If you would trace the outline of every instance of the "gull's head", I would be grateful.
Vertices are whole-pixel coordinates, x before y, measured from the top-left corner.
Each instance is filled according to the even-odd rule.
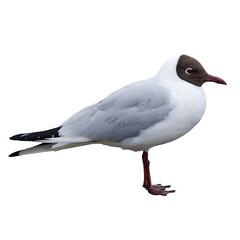
[[[195,85],[196,86],[200,87],[203,83],[208,82],[214,82],[220,84],[225,84],[226,86],[226,82],[220,78],[208,74],[200,63],[200,62],[193,58],[189,56],[185,55],[179,55],[171,58],[163,65],[159,72],[157,76],[158,76],[167,81],[169,80],[167,79],[176,79],[176,77]]]

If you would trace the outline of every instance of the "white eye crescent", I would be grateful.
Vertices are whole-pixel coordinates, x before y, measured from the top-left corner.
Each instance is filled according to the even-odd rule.
[[[184,70],[186,71],[185,72],[189,75],[193,72],[193,69],[192,68],[188,68]]]

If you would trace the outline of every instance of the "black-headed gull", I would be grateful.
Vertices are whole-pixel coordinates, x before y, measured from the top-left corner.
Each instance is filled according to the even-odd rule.
[[[32,133],[20,134],[11,137],[10,140],[31,141],[41,142],[41,144],[34,147],[18,151],[11,154],[10,157],[19,156],[27,154],[49,151],[55,151],[73,147],[99,143],[106,145],[119,147],[135,151],[143,151],[142,157],[144,169],[144,181],[143,186],[147,189],[149,193],[156,195],[166,195],[174,190],[167,191],[168,186],[163,186],[160,184],[152,185],[149,167],[148,152],[152,147],[172,141],[182,136],[192,129],[200,120],[204,113],[206,105],[206,99],[202,84],[206,82],[215,82],[221,84],[227,84],[224,80],[208,74],[197,60],[186,55],[179,55],[171,58],[165,63],[155,77],[142,81],[131,84],[113,93],[106,98],[99,102],[83,109],[71,117],[58,127],[45,131]]]

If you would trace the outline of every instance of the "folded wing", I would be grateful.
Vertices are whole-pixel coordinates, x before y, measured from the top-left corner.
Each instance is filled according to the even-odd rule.
[[[169,113],[173,108],[169,102],[169,91],[163,87],[150,84],[146,81],[135,83],[119,90],[100,102],[84,109],[74,115],[64,123],[59,131],[61,137],[71,139],[84,138],[94,142],[103,141],[120,142],[126,139],[138,136],[141,131],[146,129],[165,119]]]

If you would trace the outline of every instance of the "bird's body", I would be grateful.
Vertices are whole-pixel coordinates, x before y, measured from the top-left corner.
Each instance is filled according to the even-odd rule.
[[[105,144],[119,147],[136,151],[148,150],[153,147],[159,145],[172,141],[182,136],[192,129],[200,120],[204,113],[206,105],[206,100],[204,92],[202,88],[196,87],[185,82],[181,81],[170,88],[165,84],[163,85],[157,77],[149,80],[142,81],[129,86],[134,98],[136,98],[133,104],[138,101],[139,106],[132,106],[124,109],[122,118],[116,119],[116,124],[118,125],[120,133],[117,134],[117,138],[112,137],[108,139],[99,139],[98,142]],[[129,127],[130,129],[124,127],[125,122],[120,121],[129,114],[133,115],[134,122]],[[123,102],[125,89],[121,89],[120,91],[109,97],[111,98],[116,98]],[[141,109],[141,101],[144,101],[144,107],[149,107],[146,109]],[[105,102],[101,102],[99,107],[101,108],[101,105]],[[101,133],[106,128],[102,128]],[[62,129],[63,135],[65,128]],[[102,115],[108,114],[103,112]],[[67,120],[66,127],[69,123]],[[109,99],[111,103],[113,99]],[[133,113],[128,113],[130,111]]]
[[[206,99],[204,91],[201,86],[204,81],[212,81],[225,84],[223,80],[207,74],[200,64],[194,59],[185,55],[173,57],[164,64],[157,75],[150,79],[131,84],[113,93],[98,103],[85,108],[72,116],[57,128],[41,132],[26,134],[19,134],[12,137],[13,140],[38,141],[44,143],[35,147],[14,153],[9,156],[15,156],[38,152],[57,150],[72,147],[96,143],[119,147],[130,150],[147,152],[152,147],[172,141],[182,136],[192,129],[200,120],[204,113],[206,105]],[[198,69],[199,76],[189,77],[194,67]],[[149,191],[149,181],[146,180],[144,184]],[[147,163],[146,155],[143,155],[143,159]],[[169,193],[163,189],[160,193]],[[148,174],[147,169],[145,174],[147,179]]]

